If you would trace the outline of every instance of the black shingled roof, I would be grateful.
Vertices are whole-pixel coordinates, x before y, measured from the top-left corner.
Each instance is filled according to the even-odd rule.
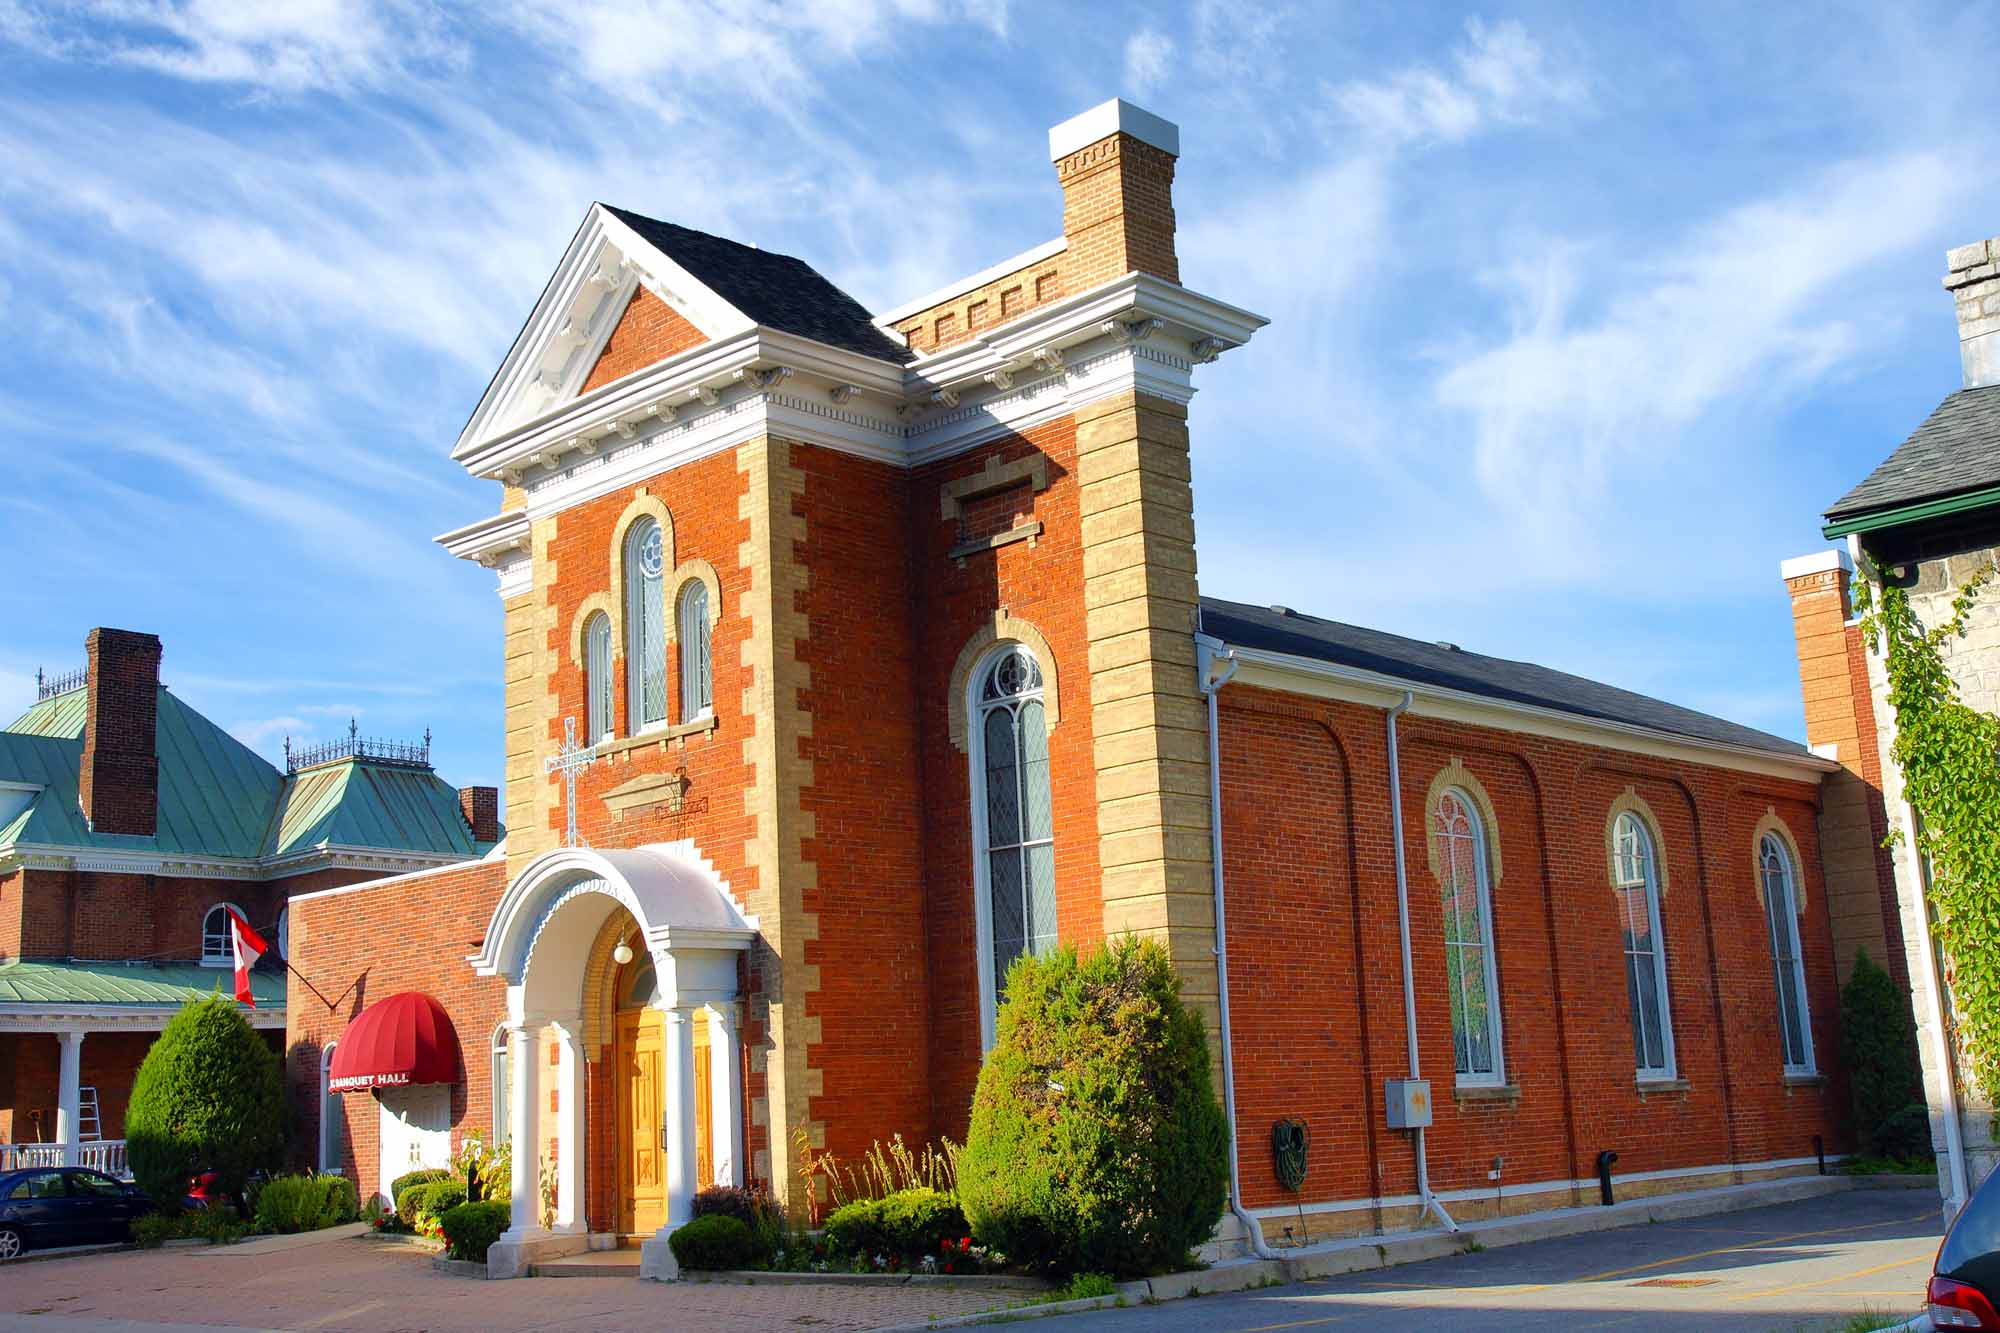
[[[804,261],[605,205],[612,214],[757,324],[902,365],[913,357],[910,350],[876,326],[867,310]]]
[[[1825,512],[1830,521],[1979,489],[2000,485],[2000,385],[1954,391],[1865,479]]]
[[[1494,658],[1454,648],[1286,611],[1203,597],[1201,603],[1202,630],[1231,645],[1287,654],[1369,671],[1413,684],[1428,685],[1590,718],[1622,723],[1693,739],[1759,750],[1790,758],[1809,757],[1810,751],[1795,742],[1676,705],[1530,663]]]

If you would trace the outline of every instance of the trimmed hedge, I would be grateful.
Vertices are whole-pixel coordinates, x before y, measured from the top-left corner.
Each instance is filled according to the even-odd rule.
[[[296,1233],[322,1229],[355,1221],[359,1215],[358,1197],[353,1182],[339,1175],[296,1175],[275,1177],[264,1184],[258,1194],[254,1219],[261,1230],[279,1233]]]
[[[279,1168],[283,1159],[287,1117],[279,1056],[248,1023],[233,1001],[218,995],[183,1005],[148,1051],[135,1078],[125,1118],[128,1164],[138,1185],[160,1205],[177,1206],[195,1171],[214,1170],[220,1188],[230,1196],[239,1195],[252,1172]]]
[[[405,1193],[405,1200],[408,1206],[407,1216],[440,1219],[444,1213],[468,1201],[468,1193],[465,1181],[454,1176],[448,1176],[442,1179],[414,1186]]]
[[[1127,938],[1082,958],[1069,946],[1039,958],[1023,956],[1010,968],[995,1043],[979,1074],[967,1143],[959,1160],[958,1197],[976,1239],[1024,1267],[1054,1275],[1106,1270],[1121,1278],[1171,1271],[1211,1234],[1224,1209],[1227,1185],[1227,1127],[1214,1091],[1201,1016],[1181,1001],[1179,979],[1160,944]]]
[[[454,1259],[484,1262],[491,1246],[510,1224],[510,1208],[506,1201],[462,1202],[443,1213],[439,1220],[447,1242],[449,1256]]]
[[[1927,1109],[1921,1110],[1921,1126],[1914,1127],[1908,1109],[1912,1102],[1923,1108],[1921,1073],[1907,995],[1898,992],[1890,975],[1863,950],[1857,950],[1851,975],[1841,993],[1841,1056],[1849,1077],[1854,1132],[1857,1142],[1867,1151],[1890,1157],[1928,1156],[1932,1154]]]
[[[394,1179],[389,1190],[392,1203],[399,1215],[403,1213],[403,1199],[407,1191],[418,1185],[425,1185],[450,1178],[454,1173],[448,1169],[438,1168],[423,1168],[408,1172]]]
[[[721,1213],[712,1213],[691,1221],[670,1234],[669,1243],[680,1266],[685,1269],[700,1271],[729,1271],[754,1267],[767,1257],[750,1227],[736,1217]]]
[[[956,1241],[969,1233],[968,1221],[954,1196],[928,1187],[915,1187],[879,1199],[857,1200],[834,1211],[825,1222],[825,1235],[830,1247],[841,1255],[867,1257],[878,1255],[909,1257],[936,1253],[940,1240]]]

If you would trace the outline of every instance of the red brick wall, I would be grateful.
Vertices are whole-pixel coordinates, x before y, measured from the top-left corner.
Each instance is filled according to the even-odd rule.
[[[722,598],[710,641],[714,728],[682,739],[623,749],[581,772],[577,785],[578,833],[595,847],[622,847],[692,838],[743,905],[758,880],[743,851],[756,830],[744,796],[756,776],[744,753],[755,723],[743,706],[752,673],[741,661],[747,630],[742,607],[751,585],[739,551],[750,531],[738,508],[748,485],[731,452],[693,462],[560,513],[549,548],[557,569],[551,642],[557,666],[551,687],[559,700],[550,739],[559,738],[564,717],[587,717],[586,678],[568,644],[584,600],[609,589],[614,531],[641,485],[666,506],[673,519],[675,562],[703,559],[717,572]],[[682,771],[688,780],[679,814],[662,804],[614,815],[602,802],[605,794],[639,776]],[[590,1108],[592,1151],[612,1152],[615,1130],[609,1101]],[[679,652],[669,648],[667,690],[670,723],[681,723]],[[608,1216],[616,1198],[596,1192],[611,1176],[594,1172],[590,1209],[594,1224]],[[761,994],[761,970],[776,962],[753,953],[743,992],[748,1000]],[[623,655],[614,666],[614,718],[628,717]],[[742,1040],[752,1047],[765,1036],[752,1004],[747,1006]],[[565,812],[559,785],[552,780],[551,831],[559,839]],[[746,1163],[767,1145],[761,1124],[746,1127]],[[751,1075],[744,1102],[763,1094],[764,1075]],[[666,588],[669,615],[680,590]]]
[[[973,892],[969,758],[949,736],[950,673],[962,647],[1002,609],[1042,631],[1056,660],[1061,720],[1049,738],[1056,861],[1058,928],[1061,939],[1087,945],[1103,938],[1091,715],[1074,420],[1065,418],[918,470],[910,480],[917,682],[922,724],[923,815],[931,1003],[931,1070],[935,1132],[963,1139],[981,1055],[976,920]],[[958,524],[940,517],[939,489],[952,480],[980,471],[993,456],[1008,463],[1037,453],[1047,459],[1049,486],[1032,497],[1032,518],[1044,524],[1041,536],[955,560],[947,554],[960,539]]]
[[[708,340],[701,331],[642,285],[635,290],[625,310],[579,392],[585,392],[697,346]]]
[[[60,1073],[60,1042],[54,1033],[0,1033],[0,1142],[51,1142],[56,1140]],[[125,1117],[137,1071],[159,1034],[152,1031],[89,1032],[83,1040],[79,1060],[79,1085],[97,1089],[101,1138],[123,1138]],[[274,1049],[279,1049],[279,1033],[265,1033]]]
[[[26,871],[17,870],[8,875],[0,875],[0,961],[21,958],[24,919]]]
[[[18,955],[27,958],[76,958],[105,961],[194,961],[201,957],[201,927],[206,913],[218,903],[235,903],[256,929],[274,928],[291,880],[266,883],[119,873],[29,870],[22,873],[25,880]],[[350,882],[365,872],[333,872]]]
[[[1849,688],[1856,703],[1854,710],[1860,775],[1871,796],[1868,806],[1870,840],[1873,851],[1887,958],[1881,960],[1901,994],[1910,993],[1908,964],[1892,853],[1888,845],[1889,828],[1883,790],[1881,754],[1865,648],[1860,625],[1845,625],[1843,630]]]
[[[332,1011],[295,974],[289,977],[285,1042],[286,1077],[294,1111],[291,1157],[296,1166],[318,1166],[321,1052],[366,1005],[404,991],[422,991],[440,1000],[452,1018],[460,1042],[463,1078],[450,1099],[454,1148],[467,1130],[477,1130],[490,1139],[492,1122],[490,1040],[505,1015],[505,979],[477,977],[465,959],[478,948],[507,879],[503,861],[477,863],[326,898],[293,902],[289,936],[293,966],[338,1006]],[[379,1181],[379,1105],[369,1093],[349,1093],[341,1098],[347,1122],[345,1171],[355,1179],[364,1199],[387,1182]]]
[[[1751,848],[1756,821],[1774,808],[1799,844],[1807,906],[1800,924],[1819,1068],[1838,1070],[1838,1002],[1810,785],[1409,717],[1401,725],[1404,816],[1423,1069],[1436,1091],[1436,1123],[1428,1138],[1432,1185],[1440,1191],[1485,1188],[1492,1157],[1503,1156],[1506,1184],[1586,1178],[1600,1149],[1617,1149],[1619,1173],[1809,1156],[1816,1133],[1837,1149],[1845,1084],[1787,1089],[1782,1076],[1773,973]],[[1383,1129],[1382,1081],[1406,1072],[1383,711],[1238,687],[1223,692],[1221,726],[1230,977],[1245,1195],[1251,1207],[1287,1203],[1264,1146],[1275,1118],[1306,1119],[1313,1143],[1307,1200],[1354,1199],[1413,1192],[1414,1170],[1408,1136]],[[1433,778],[1456,756],[1491,796],[1501,854],[1493,910],[1507,1078],[1520,1089],[1519,1103],[1455,1101],[1437,881],[1428,866],[1426,796]],[[1640,1095],[1636,1087],[1617,905],[1609,889],[1605,830],[1612,802],[1630,786],[1661,823],[1669,994],[1679,1074],[1692,1084],[1687,1093]]]
[[[928,1068],[930,993],[925,961],[922,809],[908,546],[908,482],[903,471],[822,448],[794,445],[791,458],[805,475],[801,501],[805,535],[797,556],[811,571],[804,599],[809,628],[798,652],[811,678],[799,702],[812,715],[811,734],[800,742],[814,775],[800,802],[812,821],[802,852],[816,869],[803,906],[817,917],[817,938],[805,944],[807,962],[818,967],[819,989],[807,998],[807,1014],[821,1019],[821,1042],[808,1051],[809,1064],[823,1071],[823,1094],[812,1099],[810,1115],[825,1124],[829,1151],[851,1158],[895,1132],[920,1143],[929,1137],[932,1108]]]

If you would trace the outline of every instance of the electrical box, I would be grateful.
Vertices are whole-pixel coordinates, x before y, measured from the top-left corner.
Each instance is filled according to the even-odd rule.
[[[1430,1084],[1428,1080],[1414,1079],[1393,1079],[1385,1081],[1385,1097],[1388,1127],[1392,1129],[1426,1129],[1432,1125],[1432,1110]]]

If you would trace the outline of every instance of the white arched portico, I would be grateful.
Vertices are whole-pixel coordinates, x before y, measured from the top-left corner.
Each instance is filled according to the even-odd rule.
[[[755,939],[755,922],[739,912],[726,884],[690,840],[628,849],[563,848],[531,861],[502,896],[472,967],[481,975],[507,978],[511,1083],[512,1224],[488,1254],[494,1276],[524,1276],[535,1259],[582,1250],[589,1242],[584,1214],[584,1027],[587,956],[609,919],[621,909],[637,924],[637,940],[654,960],[665,1055],[664,1139],[668,1204],[665,1223],[641,1245],[641,1274],[658,1278],[678,1275],[666,1236],[689,1218],[696,1182],[694,1020],[705,1008],[719,1021],[710,1027],[727,1046],[713,1063],[719,1177],[740,1183],[742,1090],[736,1040],[737,958]],[[540,1225],[538,1111],[545,1101],[538,1034],[554,1027],[560,1044],[555,1206],[552,1228]]]

